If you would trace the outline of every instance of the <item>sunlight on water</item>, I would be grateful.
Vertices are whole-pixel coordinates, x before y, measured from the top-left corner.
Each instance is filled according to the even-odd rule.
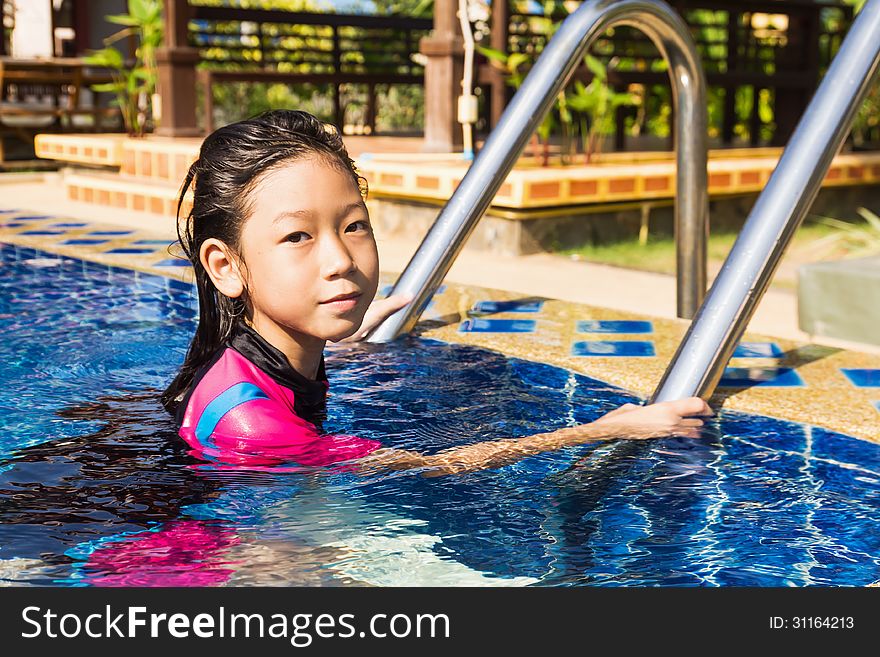
[[[0,251],[0,328],[3,334],[0,454],[0,584],[83,585],[559,585],[760,585],[863,584],[880,579],[880,446],[808,426],[726,411],[710,422],[701,440],[673,439],[598,444],[532,457],[499,469],[430,479],[413,472],[359,474],[355,467],[307,468],[284,474],[205,467],[189,457],[157,399],[184,356],[194,325],[195,302],[189,285],[5,245]],[[385,445],[428,452],[488,439],[514,437],[592,420],[633,397],[601,382],[554,367],[509,358],[491,351],[411,338],[392,345],[355,345],[327,350],[331,395],[325,429],[381,440]]]

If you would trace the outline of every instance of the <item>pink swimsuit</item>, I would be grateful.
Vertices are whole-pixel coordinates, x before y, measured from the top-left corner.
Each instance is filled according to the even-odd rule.
[[[258,466],[294,463],[307,466],[319,466],[362,457],[380,447],[380,442],[348,436],[322,434],[319,429],[320,418],[323,414],[328,386],[322,358],[317,381],[309,380],[292,368],[284,355],[248,326],[238,323],[229,340],[195,376],[189,392],[179,405],[177,412],[179,434],[192,448],[193,455],[208,460],[226,463]]]

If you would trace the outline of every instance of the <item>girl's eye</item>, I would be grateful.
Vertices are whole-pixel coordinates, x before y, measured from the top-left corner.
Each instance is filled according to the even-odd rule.
[[[286,241],[293,243],[300,243],[308,239],[309,235],[305,232],[299,231],[300,232],[295,232],[287,236]]]
[[[363,220],[354,222],[346,227],[346,232],[355,232],[359,230],[368,231],[370,230],[370,226],[368,222]]]

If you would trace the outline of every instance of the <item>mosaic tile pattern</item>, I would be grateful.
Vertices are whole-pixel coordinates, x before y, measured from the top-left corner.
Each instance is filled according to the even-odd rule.
[[[461,323],[459,328],[459,332],[468,333],[527,333],[534,332],[536,324],[533,320],[486,319],[468,319]]]
[[[719,383],[719,388],[729,388],[759,386],[772,387],[804,387],[804,382],[794,369],[788,368],[757,368],[727,367]]]
[[[578,357],[652,357],[656,355],[653,343],[646,341],[580,341],[574,343],[572,347],[572,355]]]
[[[540,312],[543,306],[544,301],[530,301],[526,302],[510,301],[494,301],[489,300],[476,302],[471,310],[471,314],[491,314],[508,312],[515,313],[536,313]]]
[[[845,368],[840,370],[854,386],[861,388],[876,387],[880,387],[880,369],[867,369]]]
[[[576,329],[577,333],[605,333],[628,334],[647,334],[653,332],[653,325],[651,321],[629,320],[582,320],[577,322]]]
[[[783,350],[775,343],[771,343],[743,342],[738,345],[733,354],[732,358],[779,358],[783,356]]]

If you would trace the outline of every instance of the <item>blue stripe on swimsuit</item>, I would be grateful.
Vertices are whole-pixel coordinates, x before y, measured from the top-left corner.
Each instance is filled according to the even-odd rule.
[[[224,415],[237,406],[251,400],[262,399],[269,399],[268,395],[254,383],[243,382],[234,385],[219,395],[206,406],[198,422],[195,432],[197,438],[205,444],[211,447],[216,447],[209,439],[217,425]]]

